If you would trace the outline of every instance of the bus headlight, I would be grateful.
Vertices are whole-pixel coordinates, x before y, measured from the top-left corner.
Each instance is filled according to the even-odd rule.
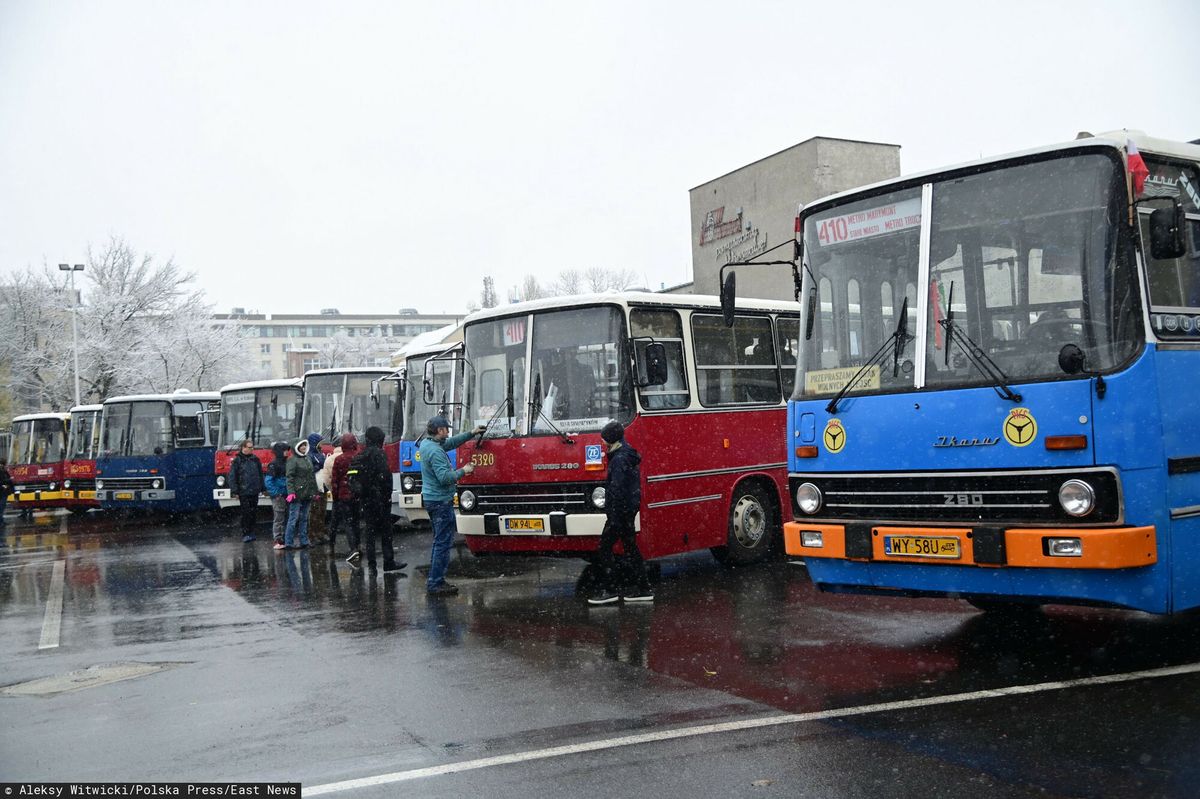
[[[161,489],[163,484],[161,479],[154,479],[151,484],[152,489]]]
[[[55,482],[50,482],[49,485],[49,491],[53,491],[57,489],[57,483]]]
[[[1081,480],[1074,479],[1066,481],[1060,488],[1058,495],[1060,504],[1066,513],[1075,517],[1082,517],[1087,515],[1093,510],[1095,503],[1095,496],[1093,488],[1087,483]]]
[[[405,476],[402,480],[402,487],[404,491],[408,492],[412,492],[415,488],[415,479],[411,476]]]
[[[591,494],[591,503],[597,508],[604,508],[606,501],[606,490],[603,486],[599,486],[594,488]]]
[[[223,475],[218,475],[216,479],[216,485],[220,488],[225,487],[226,483],[226,477]]]
[[[801,511],[807,514],[814,514],[821,508],[822,502],[822,494],[818,487],[811,483],[806,482],[801,484],[796,491],[796,496],[797,504]]]
[[[459,507],[465,511],[470,511],[476,506],[476,497],[472,490],[466,489],[468,490],[463,490],[459,496]]]
[[[100,490],[104,488],[104,481],[98,478],[95,483],[96,490]]]
[[[70,489],[71,487],[71,482],[69,479],[64,481],[63,486],[64,489]]]

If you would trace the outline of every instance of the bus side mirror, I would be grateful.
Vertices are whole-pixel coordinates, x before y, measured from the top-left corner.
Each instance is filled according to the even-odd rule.
[[[1169,260],[1181,257],[1186,253],[1186,243],[1184,237],[1185,218],[1182,206],[1178,199],[1173,199],[1171,207],[1154,210],[1150,216],[1150,246],[1152,257],[1158,260]]]
[[[726,327],[732,327],[734,323],[734,318],[736,291],[736,276],[734,272],[731,272],[723,278],[720,288],[720,302],[724,323]]]
[[[667,382],[668,372],[666,350],[664,344],[657,342],[651,342],[644,348],[645,379],[642,386],[661,386]]]
[[[1058,356],[1058,361],[1060,368],[1065,374],[1072,375],[1081,373],[1084,369],[1086,359],[1080,347],[1074,344],[1066,344],[1061,349]]]
[[[373,404],[376,409],[380,408],[379,389],[379,380],[372,380],[370,384],[369,396]]]

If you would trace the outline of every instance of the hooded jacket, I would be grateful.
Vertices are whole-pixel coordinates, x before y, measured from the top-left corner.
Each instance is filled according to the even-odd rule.
[[[605,512],[608,523],[627,529],[632,529],[635,517],[639,510],[641,503],[640,454],[627,443],[622,442],[619,447],[608,453],[608,469],[605,485]]]
[[[351,462],[360,451],[357,439],[352,433],[347,433],[342,436],[341,452],[333,462],[331,482],[333,497],[334,501],[344,501],[353,499],[348,482],[348,474]]]
[[[325,455],[321,450],[319,445],[323,438],[319,433],[311,433],[306,437],[309,444],[308,457],[313,467],[314,473],[324,467]]]
[[[302,439],[295,444],[294,451],[294,456],[287,460],[286,475],[287,494],[296,494],[297,501],[308,501],[312,499],[319,493],[311,460],[307,457],[308,453],[300,451],[301,444],[308,445],[308,439]]]
[[[382,449],[384,434],[380,428],[372,427],[366,431],[366,448],[349,460],[348,474],[356,473],[358,482],[362,489],[362,494],[357,498],[364,514],[382,514],[390,511],[392,490],[392,477],[386,456]]]
[[[264,481],[267,492],[272,497],[283,497],[287,495],[286,472],[288,445],[282,441],[277,441],[272,446],[274,458],[267,467],[266,474]]]

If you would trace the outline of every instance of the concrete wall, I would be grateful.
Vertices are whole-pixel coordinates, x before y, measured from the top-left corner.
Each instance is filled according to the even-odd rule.
[[[839,192],[900,175],[899,146],[895,145],[816,137],[691,189],[690,195],[694,288],[696,294],[717,294],[719,266],[731,260],[746,260],[793,238],[797,206]],[[776,299],[792,299],[792,274],[787,266],[744,268],[737,269],[737,296]],[[792,257],[792,247],[784,246],[765,257],[773,261]]]

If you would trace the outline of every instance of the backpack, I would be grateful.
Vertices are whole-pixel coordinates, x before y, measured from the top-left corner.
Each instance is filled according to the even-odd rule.
[[[365,476],[363,472],[364,465],[361,461],[362,453],[354,457],[349,466],[346,477],[351,498],[355,501],[359,501],[363,499],[366,493]]]

